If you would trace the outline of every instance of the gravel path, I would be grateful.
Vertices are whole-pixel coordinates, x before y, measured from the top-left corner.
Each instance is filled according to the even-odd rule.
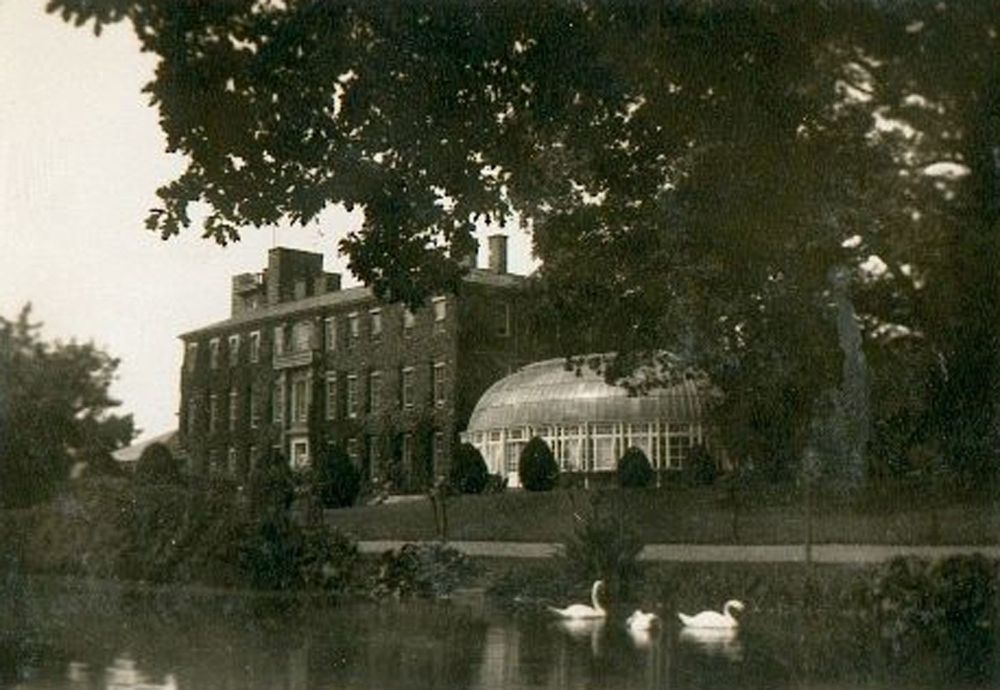
[[[737,545],[649,544],[644,549],[640,557],[646,561],[681,562],[801,562],[805,560],[805,549],[803,545]],[[990,545],[979,546],[971,545],[932,546],[851,544],[819,544],[812,547],[813,562],[822,563],[867,563],[878,562],[902,555],[913,555],[932,559],[961,554],[981,553],[989,558],[1000,559],[1000,546]],[[448,544],[469,556],[532,558],[548,558],[557,555],[561,545],[552,543],[456,541]],[[359,541],[359,548],[364,553],[378,553],[400,548],[405,541]]]

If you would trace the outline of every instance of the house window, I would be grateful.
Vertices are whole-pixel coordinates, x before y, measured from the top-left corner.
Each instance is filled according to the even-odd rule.
[[[274,327],[273,332],[273,352],[275,356],[280,356],[284,354],[285,348],[285,330],[284,325],[279,325]]]
[[[432,305],[434,317],[435,332],[443,332],[444,328],[444,323],[447,317],[447,302],[445,297],[437,297],[432,300]]]
[[[445,363],[439,362],[434,364],[432,372],[432,377],[433,397],[435,405],[442,406],[445,402]]]
[[[260,331],[252,331],[249,336],[249,361],[256,364],[259,360],[260,348]]]
[[[284,396],[283,382],[279,380],[274,383],[272,402],[272,418],[274,423],[281,423],[283,420]]]
[[[311,349],[313,326],[310,321],[299,321],[294,324],[292,330],[292,341],[293,351],[298,352],[306,351]]]
[[[309,396],[308,383],[305,378],[298,378],[292,381],[292,423],[306,423],[308,416]]]
[[[411,367],[405,367],[401,373],[401,400],[403,407],[408,409],[413,407],[414,403],[414,369]]]
[[[379,457],[377,436],[369,435],[366,438],[366,463],[365,472],[368,477],[372,477],[379,464]]]
[[[381,401],[381,373],[378,371],[374,371],[369,374],[368,401],[368,408],[370,413],[377,413],[379,409]]]
[[[409,335],[416,323],[416,314],[408,307],[404,307],[403,314],[403,323],[404,335]]]
[[[510,323],[510,305],[505,302],[497,305],[496,320],[496,334],[500,337],[507,337],[511,334]]]
[[[258,397],[255,393],[254,385],[251,385],[248,391],[250,426],[252,428],[257,428],[259,424],[260,418]]]
[[[360,321],[358,313],[354,312],[348,314],[348,324],[349,346],[353,347],[353,346],[360,337]]]
[[[186,349],[185,362],[186,369],[190,372],[195,370],[197,365],[198,344],[197,342],[187,343]]]
[[[229,431],[236,431],[238,409],[238,397],[236,389],[230,391],[228,400],[229,406],[228,413]]]
[[[215,393],[210,395],[209,410],[209,431],[214,433],[217,429],[218,418],[218,397]]]
[[[218,369],[219,360],[219,338],[212,338],[209,343],[210,369]]]
[[[403,467],[406,471],[411,471],[413,468],[413,437],[412,433],[404,433],[402,440],[402,447],[401,452]]]
[[[332,373],[328,373],[326,377],[325,386],[325,416],[327,420],[331,420],[336,419],[337,405],[336,407],[337,387],[337,383],[336,374]]]
[[[215,450],[210,451],[208,456],[209,474],[212,476],[216,476],[220,473],[222,468],[220,463],[219,452]]]
[[[310,464],[308,439],[299,439],[292,442],[291,447],[291,457],[290,462],[293,469],[299,470],[307,468]]]
[[[347,378],[346,404],[348,417],[353,418],[357,416],[357,376],[351,373]]]
[[[239,360],[240,336],[235,334],[228,337],[228,358],[229,366],[233,367],[237,365]]]
[[[433,450],[434,466],[436,470],[441,470],[443,463],[445,449],[443,432],[438,431],[434,433],[433,442],[434,447]]]
[[[227,475],[232,478],[237,477],[238,468],[237,451],[235,447],[229,446],[227,453]]]
[[[358,466],[359,462],[359,447],[358,438],[353,438],[348,439],[346,448],[348,457],[355,466]]]
[[[256,445],[249,445],[247,452],[247,460],[248,474],[253,475],[257,469],[258,459]]]
[[[336,348],[336,335],[337,337],[336,321],[336,317],[329,317],[324,320],[325,340],[325,347],[327,351],[334,351]]]
[[[196,430],[197,416],[197,401],[193,398],[188,401],[187,410],[187,432],[188,436],[193,436]]]
[[[381,309],[373,309],[369,311],[370,319],[370,340],[377,341],[381,339],[382,331],[382,318]]]

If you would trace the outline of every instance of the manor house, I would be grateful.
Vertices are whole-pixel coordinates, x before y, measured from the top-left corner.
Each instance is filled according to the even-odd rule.
[[[181,335],[185,350],[181,376],[180,441],[191,459],[190,471],[244,478],[266,454],[279,450],[295,468],[306,468],[332,444],[341,444],[366,478],[375,481],[391,480],[398,490],[419,490],[447,469],[452,449],[482,393],[494,382],[546,353],[527,327],[522,308],[524,277],[507,272],[506,236],[490,236],[488,268],[476,268],[474,258],[466,262],[469,270],[456,294],[441,294],[416,311],[379,301],[367,287],[341,288],[340,275],[323,271],[323,255],[280,247],[270,250],[266,270],[232,277],[231,317]]]

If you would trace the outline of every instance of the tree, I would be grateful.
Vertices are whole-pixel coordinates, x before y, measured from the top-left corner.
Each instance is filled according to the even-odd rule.
[[[450,471],[450,482],[452,489],[460,493],[471,494],[482,493],[486,486],[489,475],[487,466],[479,450],[467,443],[462,443],[457,448],[454,455]]]
[[[329,451],[318,458],[317,466],[315,472],[315,490],[322,505],[327,508],[339,508],[353,505],[360,491],[361,477],[359,470],[354,466],[346,452],[340,444],[334,444]]]
[[[521,484],[527,491],[550,491],[555,485],[560,471],[551,450],[545,441],[539,437],[533,437],[522,450],[519,460],[518,472]]]
[[[917,408],[958,471],[979,473],[992,461],[1000,430],[1000,322],[994,315],[1000,281],[990,262],[1000,251],[1000,186],[998,100],[1000,96],[1000,3],[711,3],[437,3],[303,2],[151,3],[134,0],[51,0],[48,8],[77,23],[131,20],[145,48],[161,59],[151,92],[171,150],[188,156],[188,169],[164,188],[147,225],[167,238],[190,225],[189,206],[208,203],[204,234],[224,243],[238,238],[242,228],[286,220],[308,223],[331,203],[364,209],[362,231],[340,239],[353,271],[380,295],[415,303],[436,290],[454,288],[474,224],[520,218],[530,226],[538,259],[537,298],[569,353],[612,346],[622,357],[606,374],[616,381],[669,350],[708,375],[727,395],[713,412],[733,446],[779,475],[793,472],[825,394],[838,386],[841,369],[830,276],[846,270],[866,354],[903,337],[928,354],[939,383]]]
[[[91,344],[44,342],[39,335],[41,324],[31,322],[31,307],[27,304],[13,322],[0,317],[0,473],[0,506],[23,506],[43,500],[67,478],[70,465],[74,460],[112,451],[125,445],[133,438],[135,432],[131,415],[119,416],[108,413],[120,403],[109,396],[109,389],[119,362]]]
[[[645,453],[639,448],[630,446],[619,460],[617,469],[619,484],[625,488],[644,488],[650,485],[654,477],[654,472]]]

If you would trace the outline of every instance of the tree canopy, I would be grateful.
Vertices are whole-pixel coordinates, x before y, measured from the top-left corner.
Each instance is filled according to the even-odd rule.
[[[233,0],[222,2],[50,0],[48,8],[79,24],[131,20],[144,48],[160,58],[149,92],[171,149],[187,156],[188,169],[164,188],[147,224],[166,238],[190,225],[190,205],[204,201],[210,210],[202,232],[223,243],[237,239],[243,228],[288,220],[306,224],[332,203],[364,210],[364,226],[339,241],[354,272],[380,295],[416,303],[433,291],[454,286],[463,269],[451,258],[465,253],[477,223],[524,222],[539,260],[536,302],[564,323],[565,349],[580,348],[580,333],[600,333],[621,355],[608,376],[626,375],[658,352],[668,349],[706,371],[728,393],[718,415],[739,432],[730,440],[743,455],[793,457],[802,448],[817,397],[841,377],[833,275],[849,275],[848,289],[872,367],[877,426],[913,444],[922,433],[939,435],[951,455],[973,465],[990,455],[1000,427],[996,256],[1000,199],[1000,4],[896,1],[719,3],[706,0],[681,2],[399,3]],[[897,390],[903,374],[923,388],[918,393]]]
[[[43,342],[38,333],[40,325],[30,321],[30,306],[26,306],[14,322],[0,317],[0,491],[0,506],[23,505],[42,499],[67,476],[72,462],[112,451],[125,445],[133,438],[135,431],[131,415],[120,416],[108,413],[120,403],[110,397],[109,389],[119,362],[91,344]]]

